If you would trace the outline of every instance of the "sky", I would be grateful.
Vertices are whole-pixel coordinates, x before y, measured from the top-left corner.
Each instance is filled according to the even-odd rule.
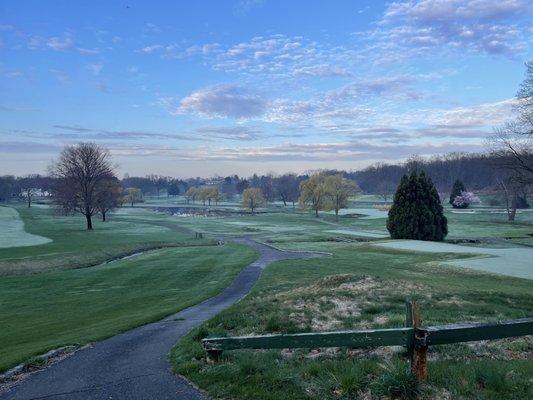
[[[157,174],[182,177],[238,174],[300,172],[322,168],[354,170],[378,162],[399,162],[414,154],[429,156],[451,152],[484,152],[488,135],[513,115],[513,98],[525,73],[524,62],[533,58],[533,0],[425,0],[389,1],[372,0],[330,1],[306,0],[116,1],[0,0],[0,175],[43,173],[65,145],[88,140],[109,148],[119,175]]]

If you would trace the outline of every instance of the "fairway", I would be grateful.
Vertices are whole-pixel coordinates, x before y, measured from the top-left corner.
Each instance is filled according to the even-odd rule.
[[[496,249],[492,248],[476,247],[433,242],[409,240],[404,240],[400,241],[385,242],[374,244],[377,246],[406,251],[437,253],[468,254],[487,256],[482,258],[474,258],[463,260],[448,261],[444,264],[460,267],[468,268],[516,277],[529,279],[533,279],[533,249],[521,247],[519,248],[500,248]]]
[[[31,234],[25,231],[23,222],[20,217],[18,212],[14,208],[2,206],[0,206],[0,226],[2,227],[0,230],[0,248],[20,247],[29,246],[35,246],[51,242],[53,240],[42,236]]]
[[[248,247],[229,243],[223,246],[183,247],[151,251],[136,257],[91,268],[43,273],[29,276],[7,276],[0,279],[0,344],[0,372],[48,350],[67,345],[80,345],[107,337],[145,323],[157,320],[215,295],[227,286],[242,269],[256,258],[256,252]]]

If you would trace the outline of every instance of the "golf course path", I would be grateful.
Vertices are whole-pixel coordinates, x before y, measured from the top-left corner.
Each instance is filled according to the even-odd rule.
[[[260,253],[260,257],[254,262],[247,266],[223,292],[216,296],[157,322],[145,325],[94,344],[47,368],[33,374],[0,396],[0,400],[15,399],[192,399],[207,399],[207,397],[184,380],[171,372],[168,355],[175,343],[192,329],[243,298],[252,288],[260,276],[263,269],[273,262],[286,259],[309,258],[319,256],[313,253],[285,252],[246,238],[240,238],[233,241],[253,247]]]

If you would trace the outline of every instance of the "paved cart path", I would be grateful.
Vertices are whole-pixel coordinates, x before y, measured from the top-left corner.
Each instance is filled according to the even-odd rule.
[[[208,398],[184,380],[171,372],[167,357],[170,350],[178,341],[192,329],[243,298],[252,288],[260,276],[263,269],[277,260],[317,257],[312,253],[288,252],[281,251],[246,238],[232,239],[239,243],[251,246],[260,252],[260,257],[242,271],[228,288],[218,295],[194,306],[185,309],[158,322],[145,325],[95,344],[94,346],[83,349],[62,361],[32,375],[0,396],[0,400],[15,399],[169,399],[204,399]]]

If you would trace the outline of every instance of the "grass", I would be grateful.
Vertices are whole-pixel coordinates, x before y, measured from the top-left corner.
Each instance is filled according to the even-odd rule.
[[[48,272],[22,276],[4,276],[0,281],[0,372],[31,357],[62,346],[92,342],[158,319],[213,296],[229,285],[238,272],[256,258],[256,252],[247,247],[229,243],[223,246],[187,247],[157,250],[129,259],[91,268]]]
[[[198,245],[212,244],[207,241],[194,241],[192,234],[185,231],[163,214],[154,213],[153,211],[139,208],[124,208],[109,216],[109,222],[101,222],[98,218],[94,218],[94,231],[86,231],[84,218],[80,216],[57,217],[49,207],[37,207],[27,208],[19,206],[17,210],[24,222],[24,228],[28,233],[45,237],[53,240],[52,242],[35,246],[0,248],[0,275],[23,274],[62,269],[81,268],[95,265],[113,258],[144,250],[167,246]]]
[[[375,238],[339,234],[339,230],[385,232],[385,218],[366,219],[351,214],[339,217],[324,212],[316,219],[311,212],[275,205],[254,216],[234,214],[222,217],[177,217],[151,211],[150,207],[183,205],[183,199],[153,198],[140,207],[120,209],[105,223],[95,220],[95,231],[86,232],[82,217],[56,217],[48,207],[17,207],[28,233],[53,239],[51,243],[34,246],[0,249],[0,371],[53,348],[97,340],[162,317],[214,295],[228,285],[238,272],[257,256],[252,249],[236,245],[214,246],[211,240],[194,240],[190,230],[252,236],[286,249],[327,251],[333,256],[309,260],[288,260],[270,265],[249,296],[196,329],[174,348],[170,357],[175,369],[217,398],[248,399],[317,399],[426,398],[519,399],[531,397],[533,346],[531,337],[490,342],[432,347],[430,353],[430,384],[420,386],[407,371],[402,348],[365,349],[330,349],[226,352],[219,363],[208,364],[199,340],[209,335],[237,335],[401,326],[404,320],[404,299],[408,296],[419,299],[426,324],[438,324],[463,321],[486,321],[533,316],[532,281],[443,266],[443,262],[465,257],[457,254],[403,252],[371,246]],[[480,245],[507,248],[521,244],[532,246],[533,213],[520,213],[517,223],[507,224],[503,214],[448,214],[451,240],[478,239]],[[163,247],[133,258],[97,266],[101,262],[133,252]],[[349,206],[355,209],[373,207],[374,197]],[[237,203],[223,203],[219,208],[239,210]]]
[[[366,350],[334,349],[267,351],[242,350],[224,353],[219,363],[208,365],[198,339],[211,335],[241,335],[379,327],[402,326],[404,319],[404,300],[408,295],[421,301],[424,324],[438,324],[465,321],[492,321],[533,315],[532,281],[491,275],[465,270],[440,267],[437,263],[457,257],[451,254],[431,254],[398,252],[374,248],[366,244],[312,242],[303,245],[309,249],[333,251],[333,257],[309,260],[292,260],[275,263],[266,270],[251,295],[191,333],[175,347],[171,357],[175,370],[216,397],[238,399],[316,399],[395,398],[474,398],[478,399],[525,398],[531,389],[532,352],[529,338],[498,341],[491,346],[469,346],[430,348],[430,384],[419,387],[406,370],[407,364],[401,348],[382,348]],[[512,376],[512,381],[483,377],[482,371],[493,371],[494,376]],[[457,380],[447,379],[446,368],[456,369],[449,376],[455,375]]]

